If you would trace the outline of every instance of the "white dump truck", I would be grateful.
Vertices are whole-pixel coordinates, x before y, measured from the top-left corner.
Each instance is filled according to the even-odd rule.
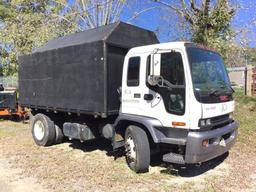
[[[23,107],[30,108],[32,133],[35,143],[40,146],[48,146],[61,142],[64,137],[71,139],[77,139],[83,142],[100,137],[112,140],[113,149],[124,148],[128,166],[134,171],[139,173],[148,171],[152,151],[161,151],[165,152],[162,158],[164,162],[179,164],[193,164],[207,161],[225,153],[234,145],[237,137],[238,124],[233,118],[233,113],[235,106],[232,89],[223,60],[217,52],[192,43],[182,42],[159,43],[154,33],[122,22],[118,22],[110,25],[62,37],[49,42],[30,55],[26,55],[19,58],[19,104]]]

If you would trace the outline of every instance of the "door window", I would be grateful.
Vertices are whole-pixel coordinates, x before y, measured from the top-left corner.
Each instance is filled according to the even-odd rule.
[[[139,86],[139,80],[140,64],[140,57],[133,57],[129,59],[128,65],[127,82],[127,86],[131,86],[129,87],[135,86]]]
[[[177,52],[170,52],[168,53],[162,53],[161,56],[161,75],[164,79],[168,81],[174,85],[185,85],[184,82],[185,80],[184,75],[184,71],[182,59],[181,54]]]
[[[161,76],[172,84],[175,85],[184,85],[183,89],[180,87],[168,89],[166,87],[162,92],[162,97],[163,97],[166,109],[169,113],[171,113],[179,115],[183,115],[185,112],[185,79],[182,58],[181,54],[178,52],[171,52],[167,53],[162,53],[161,56]]]

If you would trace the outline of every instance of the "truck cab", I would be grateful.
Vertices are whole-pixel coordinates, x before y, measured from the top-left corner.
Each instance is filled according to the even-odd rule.
[[[227,73],[225,66],[221,57],[218,53],[205,47],[185,42],[176,42],[170,43],[158,44],[134,48],[130,50],[125,58],[123,70],[121,106],[120,113],[117,122],[130,121],[145,131],[150,141],[156,144],[166,144],[168,153],[163,156],[163,161],[177,164],[200,163],[214,158],[226,152],[234,145],[237,135],[238,124],[233,120],[233,113],[235,106],[234,100],[232,96],[233,92]],[[129,162],[137,158],[138,152],[136,148],[138,141],[132,137],[125,140],[126,149]],[[136,170],[136,165],[130,167]]]

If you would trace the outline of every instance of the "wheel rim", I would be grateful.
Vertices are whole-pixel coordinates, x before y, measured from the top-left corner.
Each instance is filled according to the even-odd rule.
[[[134,163],[136,160],[136,147],[133,139],[132,136],[128,136],[127,140],[126,141],[126,156],[129,163]]]
[[[42,122],[42,121],[39,120],[35,122],[34,127],[34,134],[37,140],[42,140],[44,136],[45,132],[44,126]]]

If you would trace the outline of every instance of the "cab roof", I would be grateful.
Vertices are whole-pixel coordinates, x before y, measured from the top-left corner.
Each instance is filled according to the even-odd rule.
[[[195,46],[195,44],[191,42],[179,41],[175,42],[170,42],[158,44],[149,45],[137,47],[131,49],[128,53],[128,55],[132,55],[140,53],[145,53],[152,52],[156,49],[184,49],[184,47],[188,45]]]

